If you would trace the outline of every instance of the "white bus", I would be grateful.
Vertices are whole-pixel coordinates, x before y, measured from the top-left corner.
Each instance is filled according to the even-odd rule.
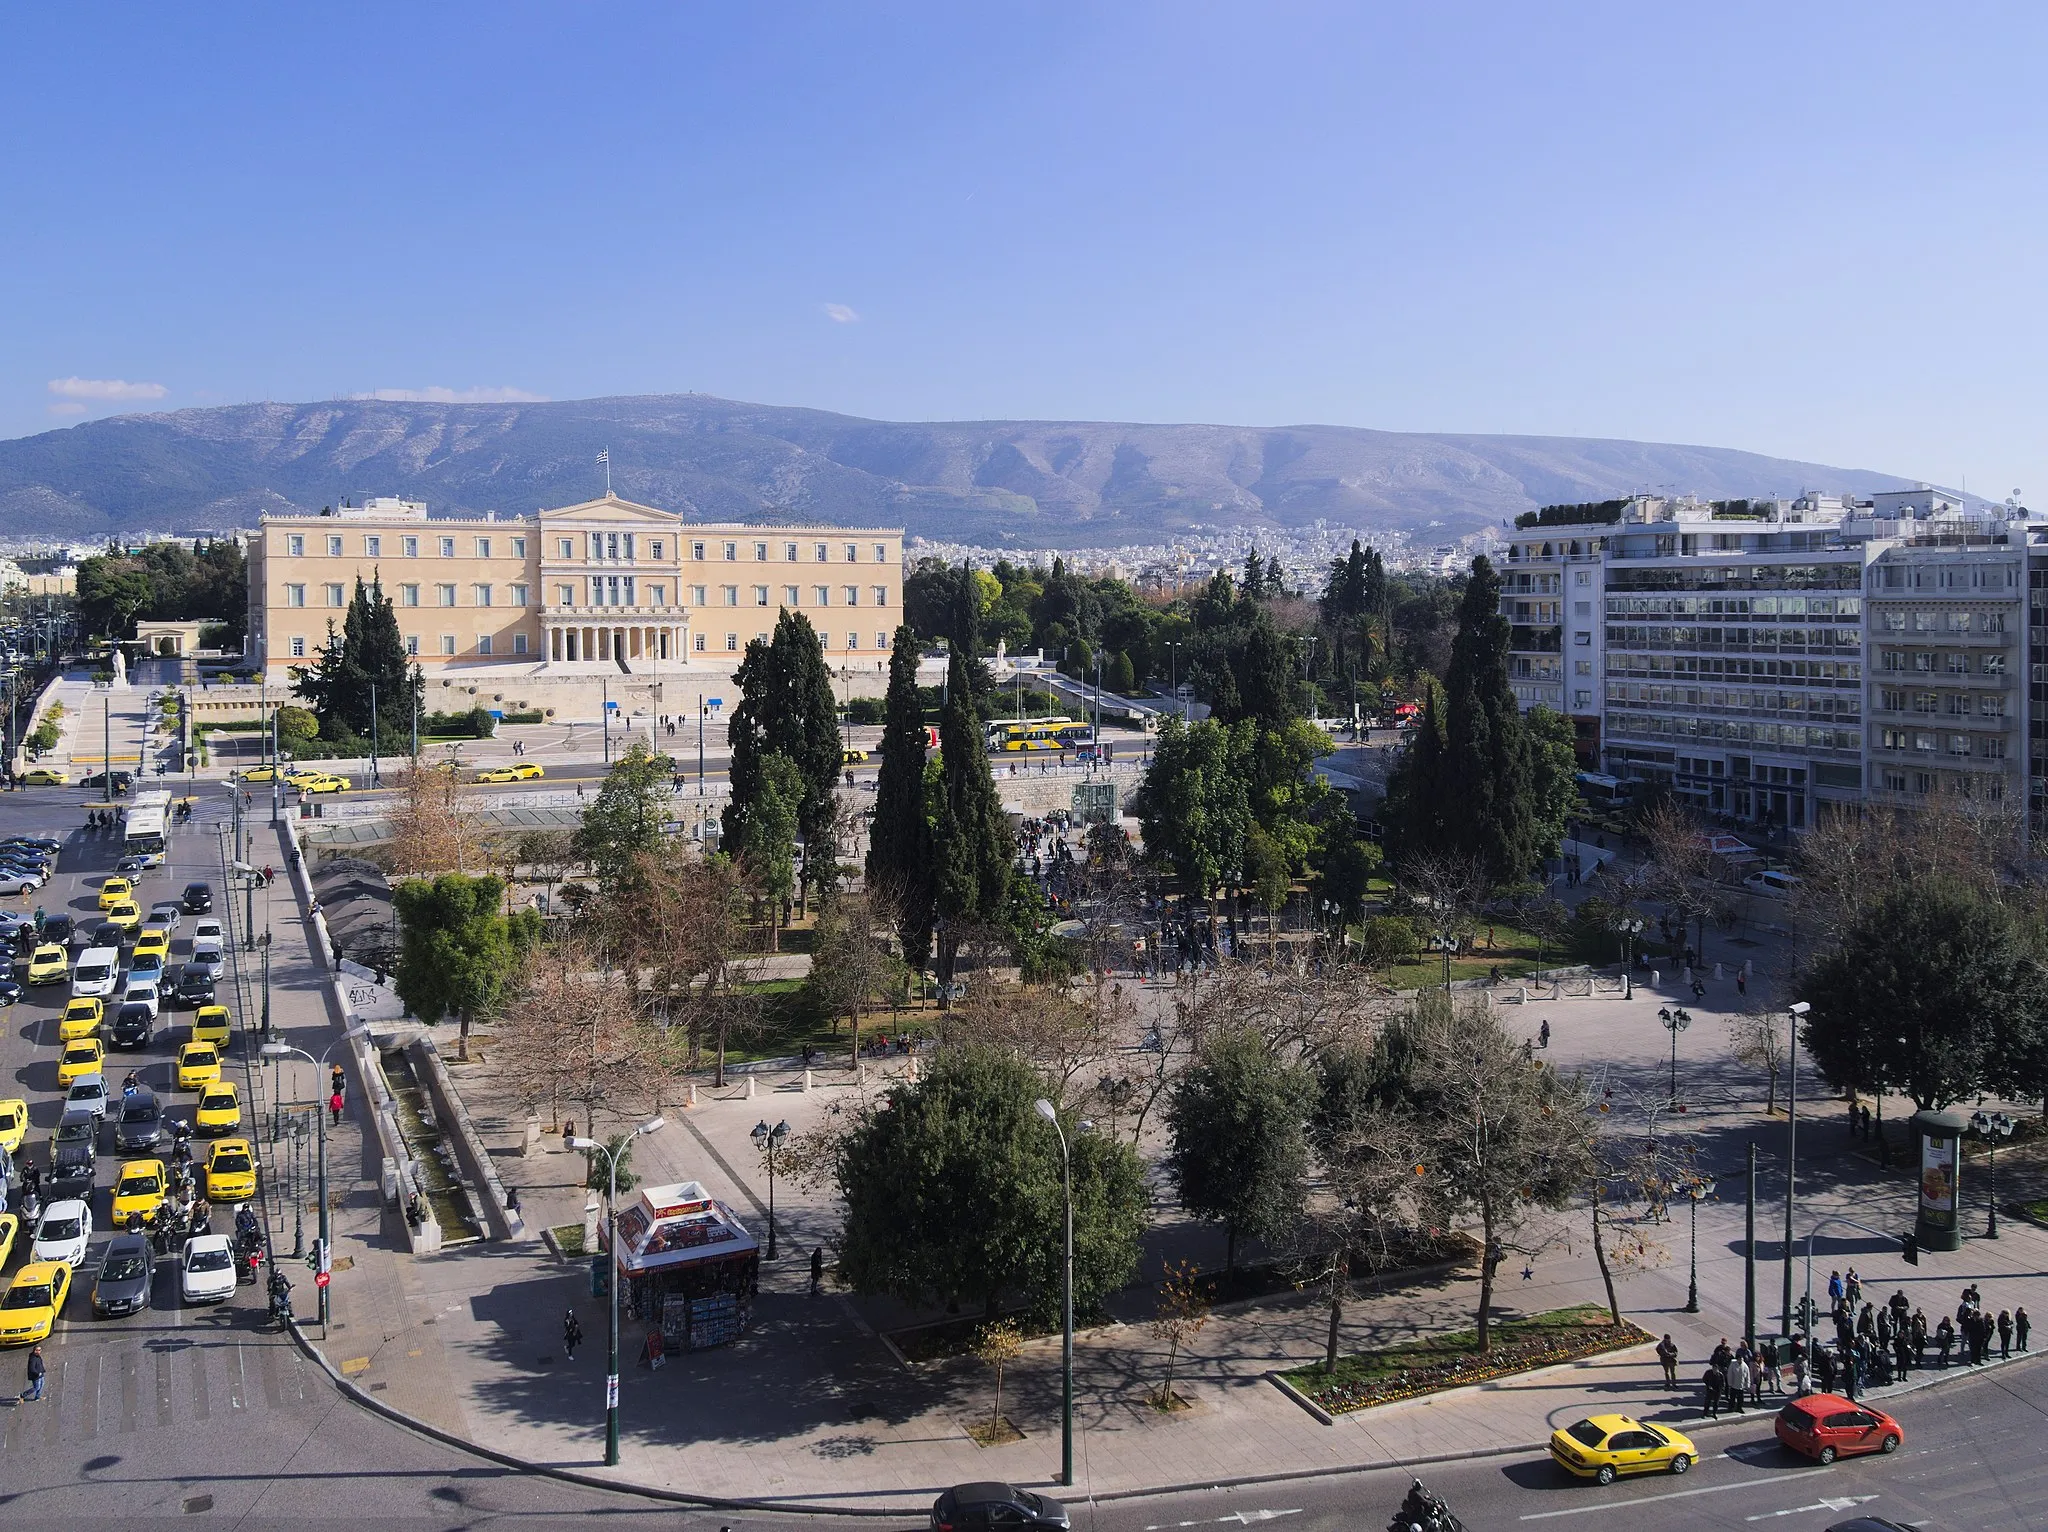
[[[124,846],[127,854],[162,853],[166,850],[167,829],[171,808],[171,794],[167,791],[150,791],[137,794],[124,812]]]

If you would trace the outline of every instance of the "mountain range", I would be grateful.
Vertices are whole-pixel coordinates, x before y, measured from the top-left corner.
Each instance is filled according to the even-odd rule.
[[[1859,494],[1910,485],[1908,479],[1721,448],[1565,437],[1402,433],[1326,425],[1272,427],[1036,421],[892,422],[689,394],[498,404],[347,400],[301,404],[263,403],[119,416],[0,443],[0,535],[84,540],[139,530],[186,531],[253,525],[259,513],[313,510],[351,498],[391,493],[426,500],[434,513],[519,513],[594,497],[604,486],[596,454],[607,450],[618,494],[704,520],[904,525],[913,536],[1022,549],[1166,543],[1194,528],[1299,529],[1320,522],[1444,542],[1548,503],[1599,500],[1646,489],[1719,498],[1788,496],[1807,488]]]

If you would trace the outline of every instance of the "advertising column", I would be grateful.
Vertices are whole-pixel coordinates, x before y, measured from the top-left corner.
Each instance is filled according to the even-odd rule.
[[[1958,1111],[1918,1112],[1912,1120],[1919,1146],[1919,1178],[1915,1237],[1923,1250],[1956,1251],[1961,1245],[1960,1204],[1961,1136],[1967,1126],[1967,1118]]]

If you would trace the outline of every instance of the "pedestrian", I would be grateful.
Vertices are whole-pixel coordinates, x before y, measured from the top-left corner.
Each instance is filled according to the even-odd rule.
[[[332,1123],[337,1126],[343,1117],[344,1099],[340,1091],[336,1091],[330,1095],[328,1105],[332,1118]]]
[[[2026,1353],[2029,1349],[2030,1319],[2024,1307],[2020,1306],[2014,1310],[2014,1328],[2016,1345],[2019,1352]]]
[[[1862,1280],[1853,1265],[1845,1272],[1845,1295],[1852,1309],[1862,1303]]]
[[[580,1322],[574,1310],[571,1308],[566,1311],[563,1326],[563,1336],[565,1351],[572,1361],[577,1346],[583,1338]]]
[[[1905,1331],[1901,1330],[1896,1337],[1893,1348],[1893,1355],[1895,1366],[1896,1380],[1903,1382],[1909,1377],[1912,1355],[1910,1340]]]
[[[824,1261],[822,1246],[816,1246],[812,1252],[810,1264],[811,1277],[810,1282],[810,1292],[812,1297],[822,1296]]]
[[[1950,1353],[1954,1346],[1956,1338],[1955,1327],[1948,1316],[1944,1314],[1936,1331],[1936,1341],[1938,1349],[1938,1368],[1944,1370],[1948,1367]]]
[[[1677,1366],[1679,1359],[1679,1352],[1671,1335],[1666,1332],[1656,1349],[1656,1355],[1662,1367],[1665,1385],[1672,1388],[1678,1387]]]
[[[1548,1019],[1543,1019],[1540,1024],[1538,1034],[1540,1046],[1547,1050],[1551,1036],[1551,1027]]]
[[[1777,1338],[1766,1336],[1761,1343],[1761,1380],[1768,1383],[1770,1392],[1781,1395],[1784,1391],[1781,1369],[1782,1354]]]
[[[1997,1316],[1996,1325],[2000,1346],[2000,1359],[2004,1360],[2010,1357],[2013,1334],[2013,1320],[2009,1311],[2001,1310]]]
[[[1831,1306],[1838,1305],[1845,1295],[1845,1290],[1840,1271],[1831,1271],[1827,1289]]]
[[[1702,1376],[1705,1399],[1705,1413],[1710,1418],[1718,1418],[1723,1390],[1726,1378],[1722,1369],[1710,1362]]]
[[[1747,977],[1746,972],[1738,972],[1736,979],[1739,996],[1746,996],[1746,987]]]
[[[330,1089],[332,1095],[345,1095],[345,1074],[343,1066],[338,1063],[331,1065],[330,1076]]]
[[[26,1369],[28,1387],[19,1397],[22,1402],[37,1402],[43,1397],[46,1368],[40,1345],[32,1346],[27,1360]]]
[[[1738,1350],[1731,1358],[1724,1372],[1726,1400],[1729,1406],[1736,1413],[1743,1413],[1750,1385],[1750,1374],[1746,1350]]]
[[[1813,1359],[1813,1370],[1822,1392],[1833,1394],[1837,1380],[1837,1367],[1834,1355],[1826,1345],[1816,1347]]]
[[[1926,1352],[1929,1339],[1929,1331],[1924,1310],[1915,1307],[1910,1320],[1910,1331],[1915,1354],[1916,1365],[1924,1368],[1926,1364]]]

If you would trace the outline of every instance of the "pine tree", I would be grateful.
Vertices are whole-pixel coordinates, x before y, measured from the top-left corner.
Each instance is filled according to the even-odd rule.
[[[1266,575],[1265,564],[1254,547],[1247,553],[1240,585],[1247,599],[1257,599],[1265,595]]]
[[[891,658],[874,816],[866,872],[869,885],[885,892],[895,908],[897,928],[907,962],[921,971],[929,961],[932,941],[934,885],[933,834],[926,801],[927,736],[917,682],[919,647],[915,633],[907,625],[897,628]]]
[[[969,689],[966,657],[956,648],[950,662],[948,700],[941,722],[942,788],[933,848],[936,872],[935,905],[938,922],[938,976],[942,983],[951,983],[960,942],[972,929],[995,924],[1005,907],[1012,868],[1011,837],[998,798]]]
[[[341,631],[331,630],[314,665],[293,670],[296,687],[321,721],[322,733],[332,740],[349,735],[367,737],[372,733],[371,715],[373,694],[384,738],[409,737],[411,721],[423,697],[424,683],[419,668],[406,652],[393,605],[374,576],[367,586],[359,576]]]

